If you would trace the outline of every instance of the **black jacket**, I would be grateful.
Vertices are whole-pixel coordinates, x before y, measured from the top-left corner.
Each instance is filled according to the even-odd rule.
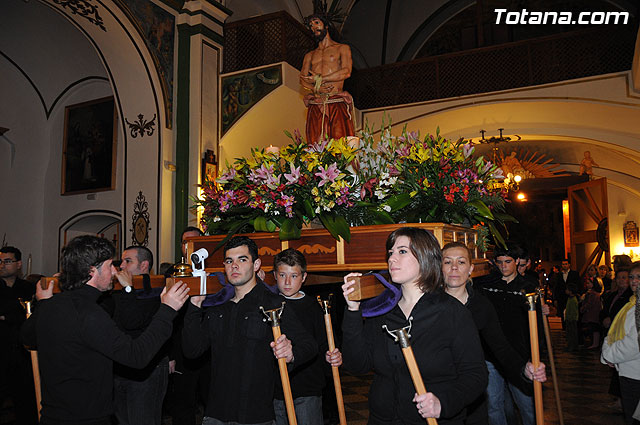
[[[494,307],[501,328],[510,345],[519,355],[523,359],[530,359],[531,353],[528,313],[528,303],[522,294],[523,290],[528,293],[535,291],[535,287],[532,282],[517,274],[515,278],[509,283],[503,280],[500,274],[495,273],[475,279],[473,283],[483,290],[483,294],[487,297]],[[507,371],[499,356],[491,350],[486,350],[487,360],[492,362],[507,379],[512,374]],[[521,379],[511,381],[527,394],[532,394],[532,385],[526,383]]]
[[[115,291],[111,294],[114,304],[114,310],[113,319],[120,330],[133,338],[135,338],[144,332],[151,322],[155,314],[161,305],[161,301],[159,296],[150,297],[145,295],[143,291],[133,291],[129,293],[123,290],[121,291]],[[141,381],[148,379],[151,374],[162,360],[167,357],[170,350],[171,340],[170,338],[158,352],[146,367],[140,369],[136,368],[132,368],[117,362],[114,366],[114,374],[120,377],[125,378],[130,380]]]
[[[19,344],[19,331],[22,324],[26,319],[26,313],[19,300],[27,301],[31,301],[35,292],[35,285],[25,280],[17,278],[12,287],[9,287],[4,280],[0,279],[0,316],[4,316],[4,320],[0,320],[0,340],[9,345],[12,352],[22,350],[21,344]]]
[[[101,292],[87,284],[83,287],[58,294],[49,299],[41,301],[37,310],[22,326],[22,337],[25,345],[38,348],[40,371],[42,378],[42,417],[49,422],[83,424],[107,418],[112,414],[113,380],[113,360],[132,367],[144,367],[163,344],[171,336],[172,321],[176,314],[172,308],[165,305],[161,306],[144,333],[134,339],[120,331],[105,311],[96,302]]]
[[[318,354],[305,363],[298,366],[289,374],[293,398],[312,396],[321,396],[323,388],[325,387],[325,370],[328,365],[325,359],[325,353],[328,349],[328,345],[322,309],[317,301],[315,297],[307,296],[297,299],[286,299],[286,308],[291,308],[295,313],[304,328],[315,340],[318,346]],[[282,386],[279,381],[276,385],[276,390],[275,397],[280,400],[284,400]]]
[[[523,374],[527,359],[522,357],[509,343],[502,330],[495,309],[489,300],[483,295],[481,291],[477,291],[472,285],[467,284],[468,299],[465,305],[471,313],[474,321],[479,332],[484,352],[486,358],[490,357],[497,360],[498,365],[504,372],[509,381],[531,386],[531,382],[525,378]],[[487,423],[486,394],[482,394],[468,409],[468,419],[466,423],[471,424]]]
[[[274,419],[273,403],[275,382],[278,366],[270,344],[273,340],[272,328],[260,309],[270,310],[281,306],[285,298],[271,292],[263,284],[258,284],[237,303],[230,301],[203,310],[190,303],[184,320],[183,339],[184,356],[194,358],[211,348],[211,385],[204,415],[224,422],[257,423],[267,422]],[[293,365],[289,365],[290,370],[313,359],[317,353],[317,343],[304,329],[292,309],[285,306],[281,319],[281,331],[292,342],[294,359]]]
[[[615,317],[621,309],[629,300],[633,293],[629,286],[614,302],[614,298],[615,298],[618,292],[617,290],[613,291],[611,290],[603,294],[602,300],[602,304],[603,308],[600,314],[601,320],[603,320],[608,317],[610,319],[611,323]]]
[[[427,391],[438,397],[442,408],[439,424],[462,424],[465,417],[465,407],[475,400],[487,388],[488,376],[476,327],[469,311],[454,298],[440,291],[433,293],[425,293],[416,304],[412,312],[411,345]],[[397,305],[392,311],[383,315],[363,320],[360,312],[346,311],[343,322],[343,354],[344,368],[356,374],[363,374],[373,370],[374,377],[369,394],[369,425],[394,424],[425,424],[425,419],[421,418],[412,400],[416,391],[400,347],[382,327],[385,323],[391,331],[405,326],[409,323]]]

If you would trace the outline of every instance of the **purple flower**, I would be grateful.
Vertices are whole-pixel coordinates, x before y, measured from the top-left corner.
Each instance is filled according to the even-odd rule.
[[[221,176],[218,180],[218,181],[223,182],[221,181],[227,182],[233,179],[234,179],[237,174],[237,172],[234,167],[230,167],[226,173]]]
[[[267,167],[263,163],[260,168],[252,170],[249,175],[249,179],[253,182],[260,183],[260,182],[268,180],[269,176],[273,174],[273,164]]]
[[[305,150],[309,152],[316,152],[320,153],[324,151],[329,142],[328,138],[309,145]]]
[[[501,168],[496,168],[493,173],[491,177],[495,179],[504,179],[505,177]]]
[[[414,131],[412,131],[408,133],[408,138],[411,143],[415,142],[419,137],[419,133]]]
[[[493,166],[493,164],[489,161],[488,160],[484,166],[483,166],[481,170],[480,169],[481,174],[484,174],[488,172]]]
[[[404,145],[399,147],[396,149],[396,154],[400,156],[406,157],[409,156],[410,152],[410,146],[408,145]]]
[[[463,154],[465,158],[467,158],[472,154],[474,150],[474,146],[472,144],[468,143],[463,145]]]
[[[332,182],[338,177],[340,173],[337,167],[337,163],[335,162],[325,169],[322,165],[319,166],[320,172],[313,174],[317,176],[321,178],[321,180],[318,185],[320,187],[327,183]]]
[[[287,185],[293,184],[297,183],[300,178],[301,174],[300,173],[300,167],[295,168],[293,163],[290,163],[290,167],[291,173],[285,173],[284,176],[287,181]]]

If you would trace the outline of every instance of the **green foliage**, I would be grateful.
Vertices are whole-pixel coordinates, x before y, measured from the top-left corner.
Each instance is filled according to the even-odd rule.
[[[438,127],[435,134],[421,138],[419,133],[404,130],[400,136],[392,136],[389,124],[383,123],[376,141],[367,123],[358,138],[344,138],[307,145],[298,132],[284,132],[293,142],[276,153],[265,153],[263,149],[252,149],[250,157],[237,159],[217,181],[205,181],[202,186],[204,196],[194,203],[204,208],[203,223],[210,235],[251,231],[272,232],[278,230],[281,240],[298,239],[303,225],[317,218],[335,239],[350,240],[350,226],[407,222],[441,222],[476,226],[481,234],[491,234],[497,244],[504,244],[506,229],[503,223],[517,220],[504,212],[505,193],[493,189],[496,181],[503,178],[501,169],[482,158],[473,156],[473,145],[461,139],[454,141],[443,138]]]

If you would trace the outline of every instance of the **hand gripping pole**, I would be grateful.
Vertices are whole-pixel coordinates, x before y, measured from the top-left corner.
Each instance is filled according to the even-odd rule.
[[[540,363],[538,337],[536,302],[539,295],[537,292],[525,294],[529,308],[528,313],[530,336],[531,354],[532,362],[534,369],[538,368]],[[544,425],[544,417],[542,393],[542,386],[541,382],[535,380],[533,381],[534,387],[535,413],[536,413],[536,425]]]
[[[399,343],[409,370],[415,388],[418,395],[426,394],[427,392],[418,367],[410,342],[410,333],[413,318],[409,317],[409,325],[399,329],[393,330],[388,329],[387,325],[382,325],[383,328],[393,337],[395,341]],[[427,418],[427,423],[430,425],[437,425],[437,420],[434,418]]]
[[[287,366],[285,358],[279,358],[278,361],[279,370],[282,384],[289,425],[297,425],[297,421],[294,406]],[[265,310],[261,305],[260,309],[267,318],[271,324],[275,343],[281,335],[280,324],[280,318],[286,302],[283,302],[280,308],[269,310]]]
[[[338,367],[332,366],[333,379],[336,397],[339,416],[340,421],[340,425],[346,425],[346,417],[341,386],[339,371]],[[334,334],[333,333],[331,316],[329,311],[330,305],[330,300],[322,300],[319,295],[317,298],[323,310],[326,331],[328,343],[329,351],[333,351],[335,348]],[[328,296],[331,297],[332,293]]]

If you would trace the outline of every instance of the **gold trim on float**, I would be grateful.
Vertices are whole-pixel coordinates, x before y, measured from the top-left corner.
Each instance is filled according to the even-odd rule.
[[[280,252],[279,250],[268,247],[260,247],[258,251],[259,256],[267,255],[270,256],[274,256]]]
[[[327,254],[332,253],[336,251],[336,247],[327,247],[321,244],[316,243],[312,245],[308,244],[302,245],[298,247],[298,250],[304,254],[315,254],[319,253]]]

